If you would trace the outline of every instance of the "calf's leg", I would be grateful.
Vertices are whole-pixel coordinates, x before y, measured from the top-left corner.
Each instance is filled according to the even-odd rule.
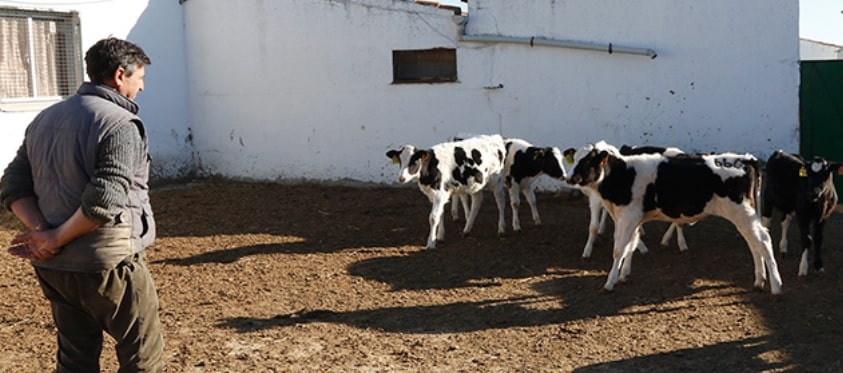
[[[680,249],[680,251],[686,251],[688,250],[688,246],[684,235],[684,230],[681,225],[682,224],[674,223],[676,225],[677,243]]]
[[[471,194],[471,204],[470,211],[463,230],[463,235],[468,235],[473,227],[475,221],[484,197],[482,190],[481,191]]]
[[[493,194],[498,210],[498,236],[505,234],[505,215],[506,211],[505,196],[502,183],[498,182],[492,182],[489,187],[492,188]],[[483,192],[477,193],[479,194]]]
[[[599,221],[601,213],[607,214],[605,210],[602,207],[602,202],[599,196],[592,196],[593,192],[587,192],[590,214],[588,238],[582,253],[582,258],[586,259],[590,257],[592,252],[594,243],[599,232]]]
[[[663,236],[660,244],[663,246],[669,246],[670,239],[675,232],[677,236],[677,244],[681,252],[688,250],[687,242],[686,242],[682,226],[678,223],[671,223],[671,224]]]
[[[521,228],[519,215],[520,201],[520,186],[518,182],[512,181],[512,185],[508,188],[508,192],[510,199],[510,203],[512,211],[512,227],[515,232],[520,232]]]
[[[799,267],[798,276],[802,277],[807,276],[808,268],[808,252],[812,244],[816,247],[812,236],[811,235],[811,222],[809,218],[805,216],[797,215],[797,221],[800,233],[800,240],[802,249],[802,253]]]
[[[660,243],[663,246],[668,246],[673,234],[676,229],[676,225],[675,223],[671,223],[669,227],[664,234]]]
[[[640,229],[636,229],[633,235],[632,240],[638,244],[630,244],[628,255],[624,259],[622,263],[621,273],[618,280],[623,283],[627,281],[628,277],[631,273],[632,258],[633,258],[635,250],[634,249],[637,245],[640,251],[641,242],[640,241]]]
[[[644,232],[643,225],[639,225],[639,226],[636,231],[636,243],[635,247],[643,254],[645,254],[649,252],[648,248],[640,237],[644,235]]]
[[[634,238],[637,233],[637,229],[639,222],[637,219],[625,222],[622,220],[620,225],[617,219],[614,234],[613,263],[606,282],[603,289],[607,292],[612,291],[620,276],[621,267],[632,251],[635,247],[635,242]]]
[[[821,254],[822,248],[825,220],[820,220],[814,224],[814,256],[815,254],[814,263],[814,269],[819,272],[824,272],[823,262]]]
[[[597,231],[597,234],[601,234],[605,233],[607,219],[609,214],[607,210],[602,208],[602,204],[600,209],[599,212],[600,217],[599,219],[599,223]]]
[[[466,220],[468,218],[469,208],[468,196],[464,194],[456,195],[457,194],[451,196],[451,215],[453,220],[457,222],[460,218],[459,213],[461,205]]]
[[[429,217],[430,231],[427,244],[427,249],[434,249],[436,245],[437,240],[443,241],[444,239],[445,230],[442,218],[447,201],[448,203],[449,196],[441,196],[437,195],[432,200],[432,208]]]
[[[753,257],[755,278],[754,287],[762,291],[768,276],[770,285],[771,294],[776,295],[781,294],[781,289],[782,283],[775,258],[773,254],[771,238],[768,231],[763,225],[760,219],[752,206],[744,205],[737,205],[725,212],[723,217],[732,222],[745,240],[750,250]]]
[[[782,217],[781,224],[781,235],[779,243],[779,250],[780,254],[785,255],[787,254],[788,248],[787,232],[792,219],[792,215],[786,214]]]
[[[522,191],[527,201],[530,208],[533,221],[535,225],[540,225],[542,224],[540,216],[538,210],[537,211],[536,196],[534,190],[530,182],[527,184],[522,186]]]

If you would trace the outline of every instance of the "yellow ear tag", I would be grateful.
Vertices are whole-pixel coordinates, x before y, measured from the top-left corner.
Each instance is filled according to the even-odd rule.
[[[564,156],[564,160],[566,164],[571,165],[575,162],[574,161],[573,155],[569,155],[571,154]]]
[[[400,162],[400,161],[399,157],[395,156],[391,158],[393,164],[399,164]]]
[[[800,168],[799,172],[799,176],[802,177],[807,177],[808,175],[807,169],[804,166]]]

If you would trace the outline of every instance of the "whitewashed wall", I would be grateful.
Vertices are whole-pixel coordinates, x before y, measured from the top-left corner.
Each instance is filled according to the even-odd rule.
[[[531,8],[503,0],[484,0],[471,7],[467,33],[495,33],[590,41],[652,48],[660,55],[655,59],[564,50],[541,50],[500,46],[487,48],[486,53],[472,53],[473,61],[462,61],[473,66],[493,66],[483,73],[465,79],[500,83],[512,88],[500,104],[514,106],[501,119],[504,133],[548,139],[558,143],[592,141],[603,138],[615,143],[648,143],[677,145],[689,151],[713,151],[738,150],[766,154],[777,148],[798,149],[798,46],[796,0],[773,4],[766,1],[661,1],[649,2],[601,1],[535,2]],[[535,133],[519,130],[526,124],[540,127]]]
[[[140,45],[150,57],[153,64],[146,69],[145,90],[138,97],[137,101],[141,108],[139,114],[144,121],[149,131],[153,161],[153,172],[156,177],[172,178],[190,174],[194,169],[191,152],[187,90],[183,30],[183,9],[176,0],[169,1],[157,0],[66,0],[59,2],[52,0],[0,1],[0,6],[15,8],[79,12],[83,53],[98,40],[110,36],[126,39]],[[0,167],[4,168],[13,158],[22,141],[25,128],[38,112],[37,108],[30,111],[18,112],[0,112],[0,124],[2,131],[0,138]]]
[[[384,181],[394,171],[387,166],[386,149],[405,141],[415,141],[425,146],[466,128],[476,131],[498,131],[494,123],[461,123],[467,112],[477,110],[460,102],[476,94],[460,84],[430,85],[392,85],[392,50],[397,49],[422,49],[436,47],[456,47],[453,24],[447,11],[398,0],[331,1],[311,0],[229,2],[230,1],[189,1],[184,4],[191,107],[194,121],[194,143],[204,172],[255,179],[299,179]]]
[[[843,46],[806,39],[800,39],[800,58],[803,60],[836,60],[843,59]]]
[[[402,0],[305,0],[265,1],[190,0],[179,6],[178,1],[104,0],[4,2],[0,4],[80,11],[84,49],[106,35],[122,36],[143,46],[153,60],[146,79],[146,91],[139,96],[142,117],[149,126],[156,177],[187,176],[195,172],[258,180],[354,180],[391,183],[396,172],[383,153],[407,142],[426,147],[461,132],[494,133],[524,138],[541,145],[572,146],[603,139],[616,143],[678,145],[689,151],[749,151],[765,158],[774,149],[798,150],[798,64],[797,1],[743,0],[625,2],[620,0],[591,1],[515,2],[504,0],[474,0],[469,3],[468,33],[550,38],[650,48],[658,52],[658,58],[522,45],[459,42],[451,12]],[[459,82],[445,84],[391,85],[393,49],[457,48]],[[0,163],[8,163],[20,142],[20,135],[35,113],[0,113],[3,130]]]
[[[747,151],[765,157],[775,149],[798,150],[798,64],[797,1],[743,0],[625,2],[621,1],[516,2],[505,0],[476,0],[469,2],[468,33],[552,38],[651,48],[659,54],[657,58],[555,48],[458,42],[450,12],[397,0],[290,0],[285,2],[205,0],[185,3],[186,42],[195,149],[204,172],[254,179],[351,179],[391,183],[395,170],[384,155],[385,151],[408,142],[425,147],[460,132],[493,133],[525,138],[538,144],[566,147],[603,139],[616,143],[677,145],[689,151]],[[392,86],[392,50],[457,47],[459,83]]]

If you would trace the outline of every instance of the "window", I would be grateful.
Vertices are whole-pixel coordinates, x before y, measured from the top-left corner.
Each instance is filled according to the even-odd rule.
[[[407,50],[393,51],[393,83],[429,83],[454,82],[457,80],[456,57],[456,50],[445,48],[436,48],[424,50]]]
[[[82,80],[81,40],[77,13],[49,12],[0,8],[0,105],[0,109],[7,108],[4,104],[25,103],[36,101],[53,101],[73,94]]]

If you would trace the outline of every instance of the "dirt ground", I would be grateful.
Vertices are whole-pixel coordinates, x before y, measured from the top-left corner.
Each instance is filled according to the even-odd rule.
[[[645,241],[652,251],[636,255],[631,280],[608,294],[599,293],[611,264],[611,234],[600,237],[590,260],[579,259],[587,234],[587,203],[567,193],[541,193],[538,201],[544,225],[533,226],[526,203],[520,208],[524,233],[495,234],[496,210],[491,196],[487,197],[471,237],[460,237],[461,224],[446,218],[446,239],[434,250],[425,250],[429,202],[416,188],[213,182],[158,187],[152,195],[160,235],[147,256],[160,294],[167,372],[379,371],[626,372],[718,371],[843,372],[843,288],[840,215],[835,215],[826,230],[825,274],[812,273],[805,279],[797,280],[798,254],[778,258],[785,296],[773,303],[768,292],[752,291],[753,265],[747,246],[727,221],[713,217],[685,230],[691,251],[658,245],[666,223],[647,223]],[[55,366],[55,328],[29,263],[0,252],[0,372],[48,372]],[[22,228],[7,211],[0,213],[0,241],[7,242]],[[107,342],[102,359],[103,371],[117,371],[111,341]],[[795,225],[789,235],[792,249],[799,245]],[[774,242],[780,233],[773,227]]]

